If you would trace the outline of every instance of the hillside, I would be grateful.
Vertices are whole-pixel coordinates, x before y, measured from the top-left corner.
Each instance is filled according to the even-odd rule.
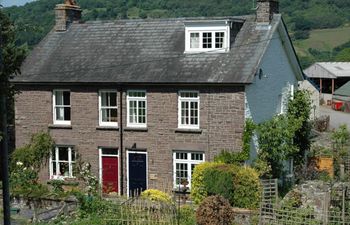
[[[254,13],[255,0],[77,0],[83,10],[83,20],[97,20],[127,18],[152,18],[210,16],[221,16],[250,14]],[[316,29],[335,28],[343,26],[350,23],[350,5],[349,0],[280,0],[280,10],[284,17],[286,23],[293,39],[308,39],[311,30]],[[54,23],[54,8],[56,4],[64,2],[62,0],[38,0],[19,7],[10,7],[5,9],[17,26],[18,32],[18,44],[26,43],[31,47],[39,42],[47,33],[52,27]],[[306,49],[316,47],[305,42]],[[311,36],[311,41],[313,45],[314,36]],[[301,47],[305,48],[301,43]]]

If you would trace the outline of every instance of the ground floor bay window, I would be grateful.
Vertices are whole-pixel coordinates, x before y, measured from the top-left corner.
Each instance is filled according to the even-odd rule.
[[[55,179],[70,178],[74,177],[74,173],[73,172],[75,163],[76,155],[74,148],[65,146],[65,147],[56,146],[52,151],[51,153],[50,160],[50,179]]]
[[[176,188],[183,187],[185,183],[187,183],[186,187],[191,188],[191,184],[192,174],[194,169],[196,165],[205,161],[205,157],[204,153],[198,152],[192,152],[177,151],[173,152],[173,159],[174,181],[174,188]]]

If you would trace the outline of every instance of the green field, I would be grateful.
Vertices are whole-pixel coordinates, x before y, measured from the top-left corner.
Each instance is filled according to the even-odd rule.
[[[346,27],[330,29],[326,29],[314,30],[310,31],[310,35],[309,39],[303,40],[294,41],[294,45],[298,55],[303,56],[307,56],[309,53],[306,51],[310,48],[312,48],[320,50],[329,51],[336,47],[349,41],[350,41],[350,26],[346,26]]]

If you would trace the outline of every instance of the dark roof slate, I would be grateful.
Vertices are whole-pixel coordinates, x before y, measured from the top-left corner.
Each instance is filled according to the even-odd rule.
[[[237,35],[228,53],[205,53],[185,54],[185,29],[184,22],[194,18],[163,19],[153,20],[136,20],[98,21],[72,24],[67,32],[59,32],[51,31],[31,53],[25,61],[21,69],[23,73],[12,80],[18,83],[100,83],[205,83],[251,83],[259,63],[276,27],[281,20],[280,15],[275,15],[271,29],[256,29],[255,17],[251,16],[216,18],[195,18],[197,20],[207,20],[226,19],[244,23],[240,31]]]

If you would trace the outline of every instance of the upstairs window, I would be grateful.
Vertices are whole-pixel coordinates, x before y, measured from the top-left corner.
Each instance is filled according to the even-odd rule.
[[[180,128],[199,129],[199,92],[197,91],[181,91],[179,92],[178,113],[178,118],[179,122],[178,127]]]
[[[117,113],[118,115],[117,98],[117,92],[112,90],[103,90],[99,92],[99,122],[100,126],[118,126],[118,120]]]
[[[71,112],[70,95],[70,91],[68,90],[54,90],[53,93],[53,118],[54,124],[70,125],[71,123]]]
[[[230,42],[229,38],[230,31],[229,22],[225,21],[217,21],[213,23],[203,21],[199,22],[185,22],[185,30],[186,34],[185,39],[185,53],[198,52],[210,52],[214,53],[227,52],[230,46]]]
[[[190,47],[191,49],[195,49],[199,48],[199,33],[190,33]]]
[[[146,127],[147,119],[147,106],[146,91],[136,90],[131,90],[127,92],[127,126],[130,127]]]
[[[204,32],[202,33],[203,37],[202,40],[203,44],[203,48],[205,49],[210,48],[212,48],[212,33],[210,32]]]
[[[190,35],[190,43],[188,51],[208,51],[212,50],[214,52],[212,53],[218,52],[227,51],[227,48],[228,44],[226,38],[226,32],[191,32]]]
[[[216,32],[215,35],[215,48],[222,48],[224,47],[225,33],[223,32]]]

